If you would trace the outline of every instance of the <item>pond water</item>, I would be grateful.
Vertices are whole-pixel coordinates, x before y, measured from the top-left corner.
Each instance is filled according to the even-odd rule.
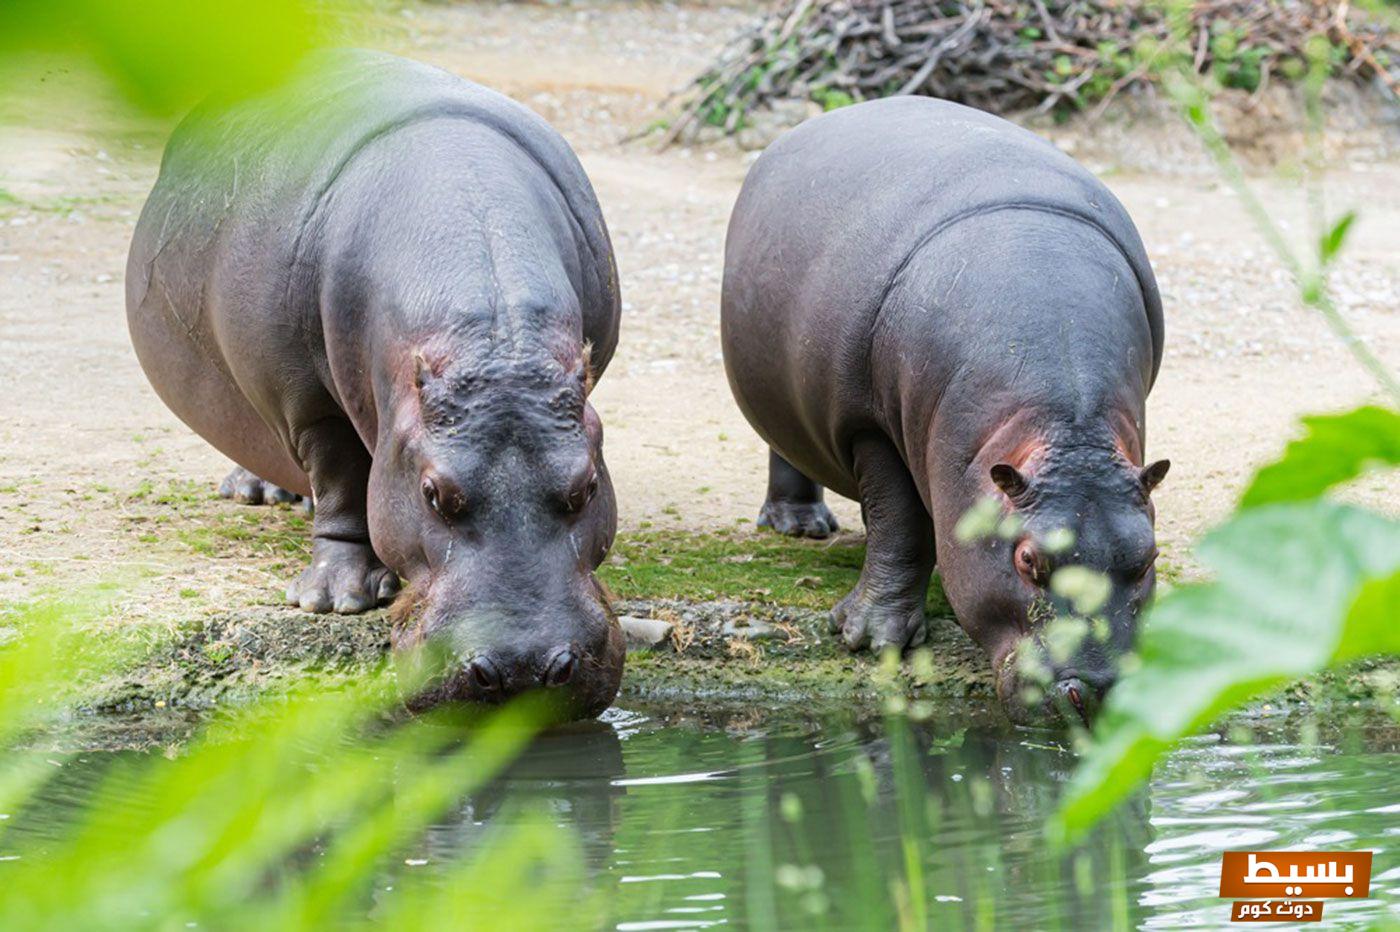
[[[462,801],[380,879],[378,896],[388,896],[408,872],[432,872],[480,843],[488,833],[540,809],[577,832],[608,926],[622,930],[738,928],[894,928],[902,914],[914,927],[1052,929],[1220,927],[1228,921],[1229,903],[1216,897],[1221,852],[1228,849],[1330,848],[1375,851],[1371,899],[1326,902],[1323,920],[1363,926],[1400,912],[1400,729],[1375,714],[1343,723],[1260,718],[1193,741],[1159,765],[1152,783],[1068,857],[1053,854],[1042,831],[1075,760],[1057,735],[998,724],[893,724],[822,710],[709,712],[634,707],[609,711],[603,721],[542,736],[502,779]],[[46,794],[48,814],[61,814],[65,799],[78,799],[110,754],[84,754]],[[28,818],[12,828],[11,842],[62,821]],[[561,901],[558,915],[568,916],[577,904]]]

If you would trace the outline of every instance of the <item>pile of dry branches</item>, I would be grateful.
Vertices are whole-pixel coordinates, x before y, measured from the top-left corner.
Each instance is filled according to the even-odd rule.
[[[671,123],[666,143],[699,125],[721,126],[729,133],[743,126],[746,113],[784,99],[810,99],[826,108],[892,94],[923,94],[957,101],[998,113],[1100,108],[1126,88],[1151,83],[1168,53],[1226,85],[1258,92],[1272,80],[1295,80],[1305,72],[1309,43],[1323,39],[1337,69],[1351,80],[1377,82],[1395,94],[1400,66],[1400,38],[1374,22],[1361,22],[1345,0],[1199,0],[1170,5],[1157,0],[784,0],[726,47],[715,63],[679,94],[679,116]]]

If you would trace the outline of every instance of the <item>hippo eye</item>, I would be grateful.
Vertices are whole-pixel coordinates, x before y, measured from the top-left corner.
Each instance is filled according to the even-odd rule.
[[[596,494],[598,489],[598,478],[595,471],[585,483],[575,485],[568,495],[565,501],[565,509],[571,514],[580,512],[588,505]]]
[[[1042,588],[1048,585],[1050,575],[1048,565],[1029,540],[1024,540],[1015,548],[1014,561],[1017,572],[1027,581],[1033,585]]]
[[[1150,555],[1137,573],[1135,582],[1143,582],[1152,570],[1159,555],[1159,551],[1154,548]]]
[[[442,487],[434,478],[425,476],[422,481],[421,489],[425,504],[447,521],[456,517],[464,507],[461,494],[450,486]]]
[[[440,506],[441,502],[440,493],[435,482],[431,478],[425,477],[422,481],[421,489],[425,501],[432,510],[440,513]]]

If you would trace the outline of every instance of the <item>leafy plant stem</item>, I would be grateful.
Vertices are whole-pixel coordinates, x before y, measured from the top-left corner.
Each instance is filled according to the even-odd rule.
[[[1388,396],[1392,404],[1400,406],[1400,383],[1384,364],[1364,343],[1337,309],[1331,297],[1324,270],[1308,270],[1294,251],[1245,178],[1243,171],[1216,123],[1210,108],[1209,97],[1196,78],[1181,71],[1167,84],[1188,122],[1197,134],[1227,184],[1235,193],[1267,243],[1300,287],[1304,304],[1319,312],[1334,334]]]

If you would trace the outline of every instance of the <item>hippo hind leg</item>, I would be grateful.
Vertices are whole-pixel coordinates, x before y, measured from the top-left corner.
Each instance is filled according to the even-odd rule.
[[[218,492],[219,496],[242,504],[259,505],[291,504],[301,501],[304,497],[261,478],[249,470],[236,466],[219,485]]]
[[[758,520],[758,526],[769,528],[789,536],[816,538],[825,538],[839,529],[837,519],[824,502],[824,488],[794,467],[774,451],[770,450],[769,479],[767,495]]]
[[[861,437],[854,446],[854,461],[867,533],[866,557],[856,587],[832,610],[829,625],[851,651],[868,646],[875,650],[918,646],[925,638],[924,606],[934,561],[933,525],[905,463],[887,437]]]

